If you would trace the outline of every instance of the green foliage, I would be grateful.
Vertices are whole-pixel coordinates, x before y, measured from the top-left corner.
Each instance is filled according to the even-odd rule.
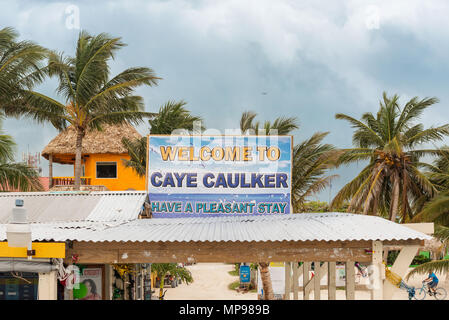
[[[198,129],[203,130],[205,129],[201,124],[203,120],[198,116],[193,116],[190,111],[185,108],[186,102],[182,101],[175,102],[177,101],[169,101],[164,105],[160,107],[159,111],[153,118],[148,121],[150,126],[150,134],[171,134],[177,131],[180,133],[183,131],[191,132],[195,129],[193,124],[197,123],[201,125]]]
[[[331,144],[323,144],[322,140],[326,137],[328,133],[321,133],[319,132],[312,135],[312,137],[296,145],[293,150],[292,187],[292,203],[294,212],[305,212],[305,203],[309,197],[325,189],[337,175],[326,175],[329,170],[334,166],[339,153]]]
[[[151,266],[151,271],[156,273],[159,278],[162,279],[167,275],[171,275],[177,278],[182,282],[189,284],[193,282],[193,278],[191,273],[187,268],[179,266],[177,263],[153,263]]]
[[[127,150],[130,159],[122,159],[124,166],[128,168],[132,168],[136,173],[139,177],[145,177],[146,173],[147,145],[147,138],[146,136],[139,139],[131,140],[124,138],[122,140],[122,144]]]
[[[422,211],[414,217],[413,221],[416,222],[429,221],[444,225],[449,226],[449,212],[448,208],[449,204],[449,146],[444,146],[438,150],[439,154],[433,162],[432,165],[426,163],[423,167],[427,170],[425,174],[433,184],[438,192],[429,202],[423,202]]]
[[[420,265],[431,261],[432,260],[428,257],[422,254],[415,256],[411,264],[412,265]],[[389,265],[393,265],[396,259],[399,254],[399,251],[395,250],[393,251],[389,251],[387,260],[387,264]]]
[[[412,265],[420,265],[431,261],[432,260],[428,257],[424,255],[416,255],[411,264]]]
[[[44,77],[44,66],[43,62],[46,58],[47,50],[31,41],[17,41],[18,33],[12,28],[4,28],[0,30],[0,107],[3,112],[12,115],[16,115],[14,108],[15,105],[24,103],[21,100],[23,90],[30,89],[35,85],[41,83]]]
[[[251,111],[247,111],[242,114],[240,121],[240,129],[242,134],[257,135],[287,135],[292,131],[299,128],[297,123],[297,119],[294,117],[286,118],[288,117],[280,117],[275,119],[273,123],[266,121],[262,124],[258,121],[254,123],[254,120],[257,114]]]
[[[2,133],[1,124],[1,118],[0,120],[0,191],[42,191],[42,186],[39,180],[39,174],[34,168],[30,167],[24,163],[14,163],[14,150],[15,144],[11,136]]]
[[[417,274],[428,274],[432,272],[439,273],[445,273],[449,272],[449,262],[448,258],[443,260],[438,260],[427,262],[417,266],[413,270],[409,272],[406,278],[406,280]]]
[[[194,123],[197,122],[201,123],[202,119],[201,117],[191,115],[190,111],[183,106],[187,103],[183,101],[176,102],[170,101],[160,108],[159,111],[153,118],[149,120],[150,130],[150,134],[170,134],[178,130],[191,132],[194,128]],[[143,138],[132,141],[123,137],[122,142],[128,152],[130,159],[122,159],[123,163],[126,167],[132,168],[139,176],[144,177],[146,174],[147,150],[147,137],[141,137]],[[201,125],[201,130],[206,129]]]
[[[349,205],[347,202],[343,203],[340,207],[336,208],[330,208],[328,203],[327,202],[319,201],[308,201],[303,204],[302,211],[299,212],[308,213],[312,213],[317,212],[315,213],[326,212],[347,212],[347,209]]]
[[[129,68],[111,77],[109,63],[114,57],[116,52],[125,45],[120,38],[114,38],[105,33],[92,36],[84,31],[80,31],[74,58],[55,52],[48,52],[48,66],[44,69],[49,77],[57,76],[59,83],[56,92],[60,101],[30,89],[21,90],[21,102],[4,111],[14,114],[19,114],[32,119],[40,123],[51,123],[57,130],[62,130],[69,126],[73,126],[76,132],[75,179],[75,189],[79,189],[81,172],[81,151],[83,137],[88,129],[101,130],[103,124],[119,124],[128,123],[139,124],[145,117],[149,117],[153,114],[144,111],[143,97],[132,94],[135,89],[144,85],[152,86],[157,85],[159,79],[151,68],[141,67]]]
[[[294,212],[304,212],[304,205],[308,198],[326,188],[337,175],[327,176],[325,175],[329,169],[333,167],[337,158],[338,152],[332,145],[322,143],[323,139],[328,135],[328,132],[317,132],[307,139],[293,147],[292,172],[292,202]],[[242,114],[240,121],[240,129],[242,134],[263,135],[286,135],[299,128],[296,117],[281,117],[277,118],[272,122],[266,121],[262,126],[260,122],[253,122],[257,114],[248,110]]]
[[[233,282],[228,285],[228,288],[231,290],[235,290],[240,287],[240,282],[241,281],[237,280]]]

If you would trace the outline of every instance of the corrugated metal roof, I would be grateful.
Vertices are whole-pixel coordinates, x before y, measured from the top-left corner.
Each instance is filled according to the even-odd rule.
[[[389,240],[432,239],[429,236],[379,217],[352,214],[336,213],[310,213],[306,214],[294,214],[271,216],[247,216],[192,218],[170,218],[144,219],[125,222],[104,223],[94,222],[55,223],[32,225],[32,235],[35,242],[44,240],[63,241],[67,240],[101,242],[109,241],[140,242],[238,242],[251,241],[258,242],[281,241],[328,241]],[[0,225],[0,238],[6,238],[5,225]]]
[[[15,199],[23,199],[27,210],[28,220],[31,222],[40,223],[62,221],[120,221],[137,219],[146,197],[146,191],[123,191],[117,192],[106,191],[102,192],[52,192],[0,193],[0,223],[8,223],[12,208],[15,206]]]

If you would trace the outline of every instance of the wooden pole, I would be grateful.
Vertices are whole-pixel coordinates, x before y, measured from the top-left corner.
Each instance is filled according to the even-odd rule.
[[[57,300],[57,275],[56,271],[52,271],[48,273],[39,273],[38,288],[38,300]]]
[[[304,300],[308,300],[310,299],[310,295],[311,287],[312,286],[308,285],[310,281],[309,274],[309,272],[311,268],[311,262],[304,262],[303,265],[303,298]]]
[[[320,273],[320,262],[315,260],[314,265],[314,300],[320,300],[321,298],[320,282],[321,278]]]
[[[293,265],[293,298],[294,300],[298,300],[299,279],[299,267],[300,269],[298,262],[294,262]]]
[[[346,275],[345,273],[346,283],[346,299],[349,300],[354,300],[355,298],[355,278],[354,265],[354,261],[346,261],[345,269]]]
[[[291,278],[292,278],[291,274],[292,268],[292,263],[290,262],[285,262],[285,289],[284,300],[290,300],[290,294],[292,286]]]
[[[336,262],[328,262],[328,300],[336,300]]]
[[[376,300],[383,300],[383,266],[382,261],[383,245],[381,241],[373,241],[372,246],[372,274],[371,287],[372,285],[371,299]]]
[[[49,188],[51,189],[53,186],[53,156],[51,153],[49,156]]]

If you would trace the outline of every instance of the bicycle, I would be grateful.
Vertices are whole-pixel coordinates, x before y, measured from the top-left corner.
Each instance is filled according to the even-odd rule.
[[[423,300],[425,299],[427,294],[431,295],[432,296],[437,300],[443,300],[446,298],[447,294],[446,290],[444,288],[440,287],[436,288],[435,294],[431,289],[427,288],[426,282],[422,282],[422,287],[418,289],[414,288],[415,290],[413,297],[417,300]]]

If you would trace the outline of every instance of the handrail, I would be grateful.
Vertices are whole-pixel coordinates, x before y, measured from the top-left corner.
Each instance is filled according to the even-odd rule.
[[[73,177],[53,177],[52,179],[52,183],[54,186],[57,185],[74,185],[75,181],[75,178]],[[91,177],[81,177],[81,185],[91,185]]]

